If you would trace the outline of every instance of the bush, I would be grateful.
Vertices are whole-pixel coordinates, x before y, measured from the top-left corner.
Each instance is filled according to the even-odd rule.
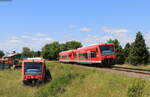
[[[135,80],[133,84],[131,84],[128,88],[128,94],[127,92],[128,97],[142,97],[143,96],[143,92],[145,85],[145,81],[141,80]]]

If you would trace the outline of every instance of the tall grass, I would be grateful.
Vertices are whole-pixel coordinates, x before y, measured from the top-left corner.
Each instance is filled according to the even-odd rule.
[[[134,87],[133,83],[134,83],[136,78],[128,77],[128,76],[116,73],[100,71],[93,70],[82,67],[76,66],[69,64],[61,64],[57,62],[49,62],[48,61],[47,66],[51,73],[52,77],[52,81],[43,85],[39,87],[36,87],[24,86],[21,81],[21,71],[20,69],[14,70],[8,70],[0,71],[0,97],[127,97],[129,93],[130,94],[134,93],[134,88],[136,88],[137,84]],[[150,97],[150,85],[149,81],[145,81],[144,86],[144,88],[140,88],[142,91],[142,96],[146,97]]]
[[[128,88],[128,95],[127,93],[128,97],[143,97],[144,95],[143,91],[144,92],[145,85],[145,81],[143,80],[135,80]]]

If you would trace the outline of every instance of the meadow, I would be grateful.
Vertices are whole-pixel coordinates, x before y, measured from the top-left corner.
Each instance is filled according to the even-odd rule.
[[[130,77],[126,75],[120,74],[113,72],[98,71],[75,65],[67,64],[61,64],[57,62],[53,61],[49,62],[47,62],[47,66],[51,73],[52,77],[52,81],[38,87],[34,87],[28,86],[23,85],[21,81],[21,69],[9,70],[0,70],[0,97],[140,97],[138,96],[131,96],[135,93],[141,93],[141,97],[150,97],[150,81],[138,78]],[[140,91],[135,92],[136,86],[140,87],[139,89]],[[138,82],[141,82],[137,84],[139,85],[134,85]]]

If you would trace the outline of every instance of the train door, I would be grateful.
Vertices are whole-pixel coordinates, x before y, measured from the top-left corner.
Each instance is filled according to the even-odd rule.
[[[91,52],[89,50],[87,53],[88,63],[91,63]]]

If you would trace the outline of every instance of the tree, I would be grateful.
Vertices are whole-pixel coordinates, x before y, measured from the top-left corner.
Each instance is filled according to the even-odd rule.
[[[134,65],[144,64],[148,63],[148,60],[149,56],[147,47],[145,43],[145,41],[141,33],[142,32],[138,32],[136,35],[136,38],[131,47],[131,49],[129,55],[129,62]]]
[[[115,46],[115,48],[118,48],[120,45],[119,41],[117,39],[111,40],[113,39],[110,39],[106,42],[109,43],[113,43]]]
[[[117,39],[111,40],[113,39],[110,39],[106,42],[111,43],[113,43],[115,46],[117,58],[116,59],[116,63],[119,64],[123,64],[125,60],[125,57],[124,52],[122,48],[122,47]]]
[[[5,55],[3,51],[1,49],[0,51],[0,58],[4,56]]]
[[[82,47],[82,43],[77,41],[68,41],[65,43],[60,44],[60,50],[63,51],[71,50],[76,49]]]
[[[34,57],[34,51],[31,51],[30,48],[26,47],[23,47],[22,50],[22,58],[33,57]]]
[[[60,51],[64,51],[68,50],[66,45],[67,44],[63,43],[61,44],[60,45]]]
[[[60,46],[59,42],[56,41],[45,45],[42,49],[41,55],[42,53],[43,58],[50,60],[56,60],[58,58],[58,54],[60,51]]]
[[[82,47],[82,46],[81,42],[75,41],[69,41],[65,43],[66,46],[66,50],[70,50],[75,49]]]
[[[35,51],[34,53],[34,57],[40,57],[41,55],[41,51]]]
[[[128,57],[129,55],[131,46],[130,43],[127,43],[124,48],[125,59],[125,63],[126,61],[128,64],[129,60]]]
[[[65,43],[60,44],[60,43],[56,41],[45,45],[42,49],[41,54],[43,57],[44,58],[50,60],[57,60],[58,58],[58,56],[59,52],[64,51],[75,49],[80,48],[78,47],[82,47],[82,44],[80,42],[76,41],[69,41]]]

